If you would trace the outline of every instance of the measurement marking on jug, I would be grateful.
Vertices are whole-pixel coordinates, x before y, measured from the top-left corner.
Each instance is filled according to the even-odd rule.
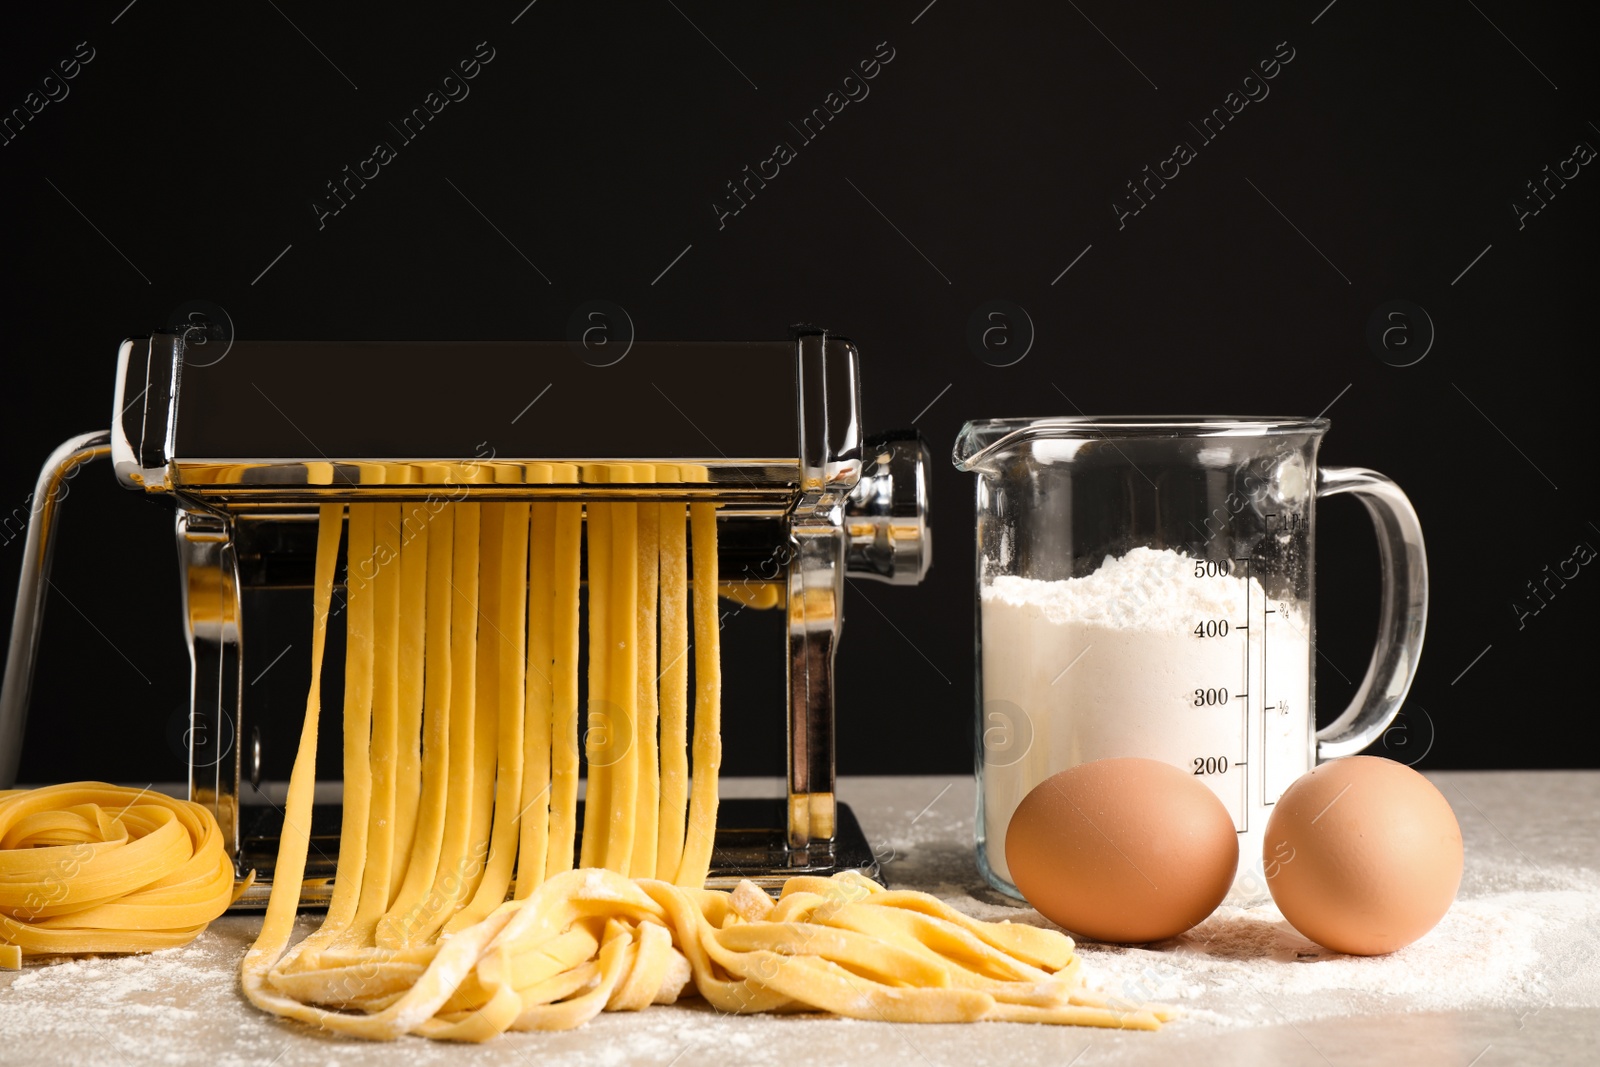
[[[1262,774],[1260,780],[1260,799],[1265,807],[1268,793],[1269,765],[1269,733],[1264,711],[1260,725],[1260,749]],[[1264,697],[1266,693],[1267,665],[1268,615],[1274,614],[1269,597],[1263,604],[1263,621],[1260,637],[1260,677],[1259,681]],[[1273,515],[1264,516],[1264,530],[1270,537]],[[1251,717],[1247,706],[1246,711],[1247,720]]]
[[[1252,683],[1250,671],[1250,635],[1246,632],[1243,644],[1245,698],[1240,710],[1240,741],[1242,753],[1247,756],[1250,751],[1250,717],[1248,693]],[[1250,812],[1248,770],[1238,771],[1240,794],[1239,806],[1240,818],[1244,831],[1248,832],[1250,824],[1249,818]],[[1246,630],[1252,614],[1251,588],[1253,581],[1250,557],[1237,557],[1234,562],[1242,564],[1245,596],[1245,610]],[[1246,766],[1246,760],[1241,760],[1239,766]]]

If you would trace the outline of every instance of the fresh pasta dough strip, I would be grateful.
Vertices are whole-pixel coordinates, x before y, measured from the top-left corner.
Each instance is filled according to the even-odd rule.
[[[638,527],[636,562],[638,609],[637,615],[635,688],[636,725],[634,746],[638,770],[636,798],[633,807],[636,823],[630,873],[647,877],[656,873],[660,784],[659,750],[657,737],[659,714],[657,694],[657,611],[659,576],[659,506],[651,502],[637,505]],[[636,477],[644,470],[642,480],[654,482],[656,476],[649,468],[636,466]]]
[[[881,906],[896,907],[925,914],[959,926],[995,949],[1038,968],[1056,971],[1071,965],[1075,958],[1070,944],[1065,944],[1050,931],[1024,924],[999,924],[982,922],[965,915],[943,902],[922,893],[899,891],[883,891],[872,901]]]
[[[393,949],[426,940],[413,934],[418,917],[424,909],[438,871],[450,784],[449,766],[452,681],[452,578],[456,511],[447,504],[432,520],[420,540],[426,541],[426,662],[422,746],[422,783],[415,834],[403,885],[374,933],[377,945]],[[418,606],[409,599],[417,590],[408,586],[402,612],[415,612]]]
[[[1080,985],[1074,990],[1069,999],[1072,1005],[1103,1008],[1120,1011],[1146,1011],[1153,1015],[1161,1022],[1171,1021],[1181,1014],[1175,1007],[1163,1004],[1133,1004],[1120,998],[1113,998],[1104,994],[1091,991]]]
[[[696,990],[715,1010],[728,1013],[756,1013],[782,1010],[793,1006],[793,1000],[781,992],[743,978],[727,978],[714,967],[708,951],[708,944],[716,929],[689,893],[671,883],[659,880],[645,880],[638,886],[663,908],[668,922],[677,934],[676,942],[689,960]]]
[[[761,984],[816,1008],[856,1019],[911,1022],[972,1022],[982,1018],[996,1006],[993,998],[980,991],[944,987],[924,988],[884,985],[853,974],[830,960],[811,957],[792,957],[765,951],[738,954],[728,953],[718,960],[730,973],[745,977],[757,977]]]
[[[370,743],[373,677],[375,574],[373,567],[375,523],[374,504],[350,504],[347,523],[345,687],[343,713],[344,772],[346,796],[342,811],[341,845],[332,895],[322,927],[291,950],[283,965],[316,967],[316,958],[321,949],[341,936],[353,920],[359,903],[368,850],[368,818],[372,792]]]
[[[526,654],[523,648],[509,648],[507,635],[497,625],[506,586],[502,576],[505,503],[491,502],[479,506],[480,523],[478,573],[475,619],[475,650],[473,754],[470,818],[467,831],[470,852],[463,874],[463,901],[472,895],[485,869],[493,819],[500,712],[499,664],[508,652],[520,659]],[[523,595],[518,591],[516,601],[520,609]]]
[[[552,673],[552,769],[550,807],[550,836],[546,875],[551,876],[572,869],[576,856],[576,807],[579,777],[579,669],[581,554],[583,528],[581,503],[557,503],[555,510],[553,605],[551,615],[552,647],[555,663]]]
[[[715,832],[717,805],[717,782],[721,763],[720,714],[721,684],[716,541],[716,504],[698,501],[689,505],[694,569],[695,697],[695,719],[690,807],[680,866],[675,880],[678,885],[702,886],[708,873]]]
[[[520,834],[515,898],[524,899],[545,879],[555,819],[553,798],[553,736],[555,655],[553,651],[556,553],[555,543],[556,503],[535,503],[531,506],[528,539],[527,667],[525,674],[525,723]]]
[[[451,692],[449,716],[449,763],[443,832],[437,872],[429,895],[416,912],[409,939],[414,942],[431,938],[453,913],[485,856],[488,842],[471,836],[475,825],[475,773],[479,763],[476,738],[478,588],[482,505],[468,502],[455,504],[455,541],[451,572]]]
[[[860,975],[881,982],[899,982],[923,988],[944,987],[952,985],[947,969],[919,955],[854,931],[821,927],[808,923],[743,922],[720,929],[712,935],[723,948],[734,952],[769,951],[794,956],[817,956],[826,957]]]
[[[649,922],[637,925],[637,939],[627,973],[607,999],[606,1011],[639,1011],[661,1000],[669,973],[682,958],[672,947],[672,933],[664,926]],[[677,994],[674,990],[670,997],[675,1000]]]
[[[1008,970],[984,972],[986,941],[1001,941],[1014,924],[969,922],[982,929],[976,938],[968,938],[963,929],[915,911],[936,911],[945,906],[934,898],[919,893],[889,893],[876,885],[849,872],[831,878],[799,877],[787,880],[782,897],[769,917],[772,922],[798,921],[859,932],[886,946],[895,946],[945,968],[953,985],[986,991],[1009,990],[1029,1002],[1064,1003],[1066,999],[1058,988],[1041,992],[1027,988],[1027,983],[1053,983],[1058,977],[1049,966],[1038,970],[1019,958],[1007,960]],[[1075,976],[1076,961],[1070,941],[1053,932],[1026,928],[1061,943],[1061,950],[1048,954],[1065,960]],[[906,911],[906,898],[922,898],[925,907]]]
[[[557,1003],[530,1006],[524,1009],[511,1024],[510,1028],[520,1030],[554,1030],[569,1029],[582,1025],[604,1010],[612,992],[625,973],[626,953],[632,941],[626,930],[615,922],[608,925],[606,940],[600,951],[598,962],[599,975],[593,986],[579,995]]]
[[[404,959],[385,960],[377,965],[370,951],[354,962],[347,962],[339,949],[321,953],[317,968],[288,971],[276,968],[271,974],[273,990],[297,1000],[329,1007],[355,1007],[369,1004],[387,997],[397,999],[412,987],[425,971],[427,962]]]
[[[507,976],[513,987],[522,991],[593,959],[601,940],[591,928],[595,921],[589,920],[587,926],[581,921],[565,932],[543,942],[535,949],[516,954],[508,960],[510,970]]]
[[[498,747],[496,758],[499,774],[491,763],[488,777],[494,784],[492,825],[487,863],[472,900],[444,926],[448,934],[482,920],[504,900],[511,885],[519,840],[524,746],[524,710],[526,662],[525,601],[529,527],[528,504],[502,504],[496,516],[501,525],[499,574],[500,588],[495,604],[497,617],[490,641],[500,646],[495,660],[496,677],[484,681],[497,687]]]
[[[388,906],[398,897],[410,865],[412,845],[417,829],[422,788],[422,751],[424,675],[424,659],[427,636],[427,603],[429,510],[421,503],[404,514],[397,535],[399,543],[400,602],[396,609],[398,622],[397,679],[397,758],[395,772],[395,819],[392,872]]]
[[[357,937],[365,940],[389,905],[393,882],[397,814],[396,779],[399,768],[399,647],[401,576],[399,529],[401,506],[395,502],[373,505],[373,604],[371,742],[371,797],[367,835],[368,853],[353,929]]]
[[[610,674],[608,664],[612,654],[609,615],[611,610],[610,563],[612,556],[612,504],[591,501],[587,506],[588,588],[589,633],[588,709],[584,741],[588,770],[580,860],[580,867],[601,867],[606,865],[606,849],[609,827],[605,814],[609,806],[608,771],[609,751],[605,744],[614,717],[609,689]]]
[[[342,805],[341,852],[341,876],[336,880],[323,929],[341,929],[353,919],[359,901],[364,870],[368,856],[368,819],[372,795],[372,771],[370,750],[375,616],[374,557],[376,512],[373,504],[350,504],[347,523],[345,692],[344,697],[344,778],[347,795]]]
[[[635,834],[639,747],[636,743],[638,654],[637,639],[637,542],[638,504],[627,502],[612,505],[612,555],[610,565],[611,602],[608,611],[609,648],[606,667],[608,676],[607,697],[611,705],[612,720],[607,730],[606,772],[609,790],[606,806],[595,813],[607,828],[604,866],[624,874],[630,873]]]
[[[687,517],[683,503],[666,503],[658,505],[660,635],[659,704],[659,794],[656,877],[669,881],[676,879],[683,849],[689,781],[688,750],[688,681],[689,675]]]
[[[1091,1026],[1116,1029],[1159,1030],[1162,1020],[1156,1012],[1145,1010],[1120,1011],[1108,1009],[1075,1006],[1045,1007],[1000,1003],[996,1003],[986,1017],[995,1021],[1006,1021]]]
[[[309,829],[315,781],[315,756],[321,704],[321,680],[333,580],[344,510],[341,504],[323,504],[319,509],[319,526],[313,585],[313,619],[310,681],[299,749],[292,770],[284,808],[284,820],[268,906],[258,938],[247,952],[241,967],[241,985],[248,999],[259,1007],[279,1014],[299,1005],[269,990],[268,974],[286,949],[298,906],[309,842]]]
[[[1006,957],[954,926],[929,917],[869,904],[846,904],[836,908],[819,910],[812,918],[814,922],[856,931],[927,957],[940,959],[950,967],[952,979],[956,984],[971,988],[985,988],[993,981],[1039,982],[1048,979],[1048,974]]]

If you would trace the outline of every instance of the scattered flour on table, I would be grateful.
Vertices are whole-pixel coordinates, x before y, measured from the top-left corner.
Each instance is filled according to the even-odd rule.
[[[1126,947],[1089,942],[1079,944],[1086,982],[1109,995],[1136,1002],[1171,1002],[1190,1019],[1227,1027],[1276,1024],[1289,1020],[1389,1011],[1600,1006],[1600,889],[1589,879],[1571,879],[1570,887],[1496,893],[1457,901],[1437,927],[1419,941],[1385,957],[1356,957],[1329,951],[1300,936],[1271,904],[1246,908],[1224,907],[1185,935],[1147,947]],[[979,917],[1045,925],[1034,911],[946,896],[952,904]]]
[[[29,963],[21,973],[0,972],[0,1063],[122,1067],[130,1063],[207,1067],[356,1067],[368,1064],[444,1065],[537,1063],[541,1067],[621,1067],[628,1064],[736,1063],[756,1067],[793,1063],[792,1049],[826,1049],[840,1042],[869,1061],[894,1062],[908,1047],[899,1028],[815,1015],[725,1016],[695,998],[676,1006],[655,1006],[637,1013],[605,1013],[577,1031],[506,1034],[478,1048],[408,1036],[391,1045],[328,1037],[307,1026],[275,1019],[247,1004],[238,986],[237,968],[257,926],[257,919],[229,916],[188,946],[143,955]],[[302,916],[296,935],[310,933],[318,918]]]
[[[234,985],[217,981],[215,953],[198,943],[139,956],[90,958],[31,964],[0,991],[0,1046],[22,1053],[49,1048],[70,1049],[77,1063],[113,1063],[136,1058],[182,1064],[194,1054],[189,1042],[199,1020],[213,1009],[218,999],[237,995]]]
[[[1433,932],[1391,956],[1366,958],[1330,953],[1296,934],[1274,907],[1224,908],[1183,937],[1142,948],[1080,943],[1085,976],[1092,986],[1126,1000],[1172,1002],[1185,1013],[1176,1025],[1233,1028],[1375,1012],[1600,1006],[1600,882],[1593,871],[1542,870],[1540,885],[1500,888],[1458,901]],[[24,1063],[123,1064],[131,1062],[218,1067],[261,1067],[292,1047],[283,1064],[403,1062],[418,1065],[460,1063],[478,1053],[413,1037],[388,1047],[329,1039],[262,1014],[242,1000],[236,971],[255,924],[230,917],[189,946],[141,956],[96,958],[29,966],[18,975],[0,974],[0,1061]],[[634,1062],[781,1062],[784,1048],[849,1047],[863,1058],[893,1060],[907,1051],[899,1028],[812,1016],[729,1018],[693,1000],[682,1006],[602,1016],[581,1030],[560,1034],[510,1034],[492,1044],[513,1055],[491,1055],[484,1061],[616,1065]],[[970,916],[1049,927],[1034,910],[967,893],[969,850],[940,857],[950,866],[915,880]]]

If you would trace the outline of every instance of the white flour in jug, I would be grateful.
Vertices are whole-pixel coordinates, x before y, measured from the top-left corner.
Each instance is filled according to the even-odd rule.
[[[1267,893],[1261,877],[1261,832],[1279,793],[1310,767],[1310,634],[1304,611],[1294,602],[1268,601],[1259,580],[1225,572],[1170,550],[1139,547],[1081,578],[1047,581],[1004,575],[984,584],[981,592],[983,732],[981,847],[990,870],[1010,883],[1004,852],[1005,832],[1014,810],[1029,790],[1051,774],[1079,763],[1115,756],[1140,756],[1167,761],[1198,776],[1224,801],[1240,833],[1240,873],[1230,900],[1262,899]]]

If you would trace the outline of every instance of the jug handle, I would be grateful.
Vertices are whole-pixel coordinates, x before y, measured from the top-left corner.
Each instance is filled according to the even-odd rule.
[[[1386,732],[1399,711],[1415,677],[1425,632],[1428,592],[1427,562],[1421,526],[1412,504],[1396,483],[1379,473],[1362,467],[1320,467],[1317,483],[1318,499],[1347,493],[1355,495],[1366,508],[1376,528],[1383,580],[1378,637],[1365,677],[1350,705],[1330,724],[1316,732],[1318,761],[1356,754]]]

